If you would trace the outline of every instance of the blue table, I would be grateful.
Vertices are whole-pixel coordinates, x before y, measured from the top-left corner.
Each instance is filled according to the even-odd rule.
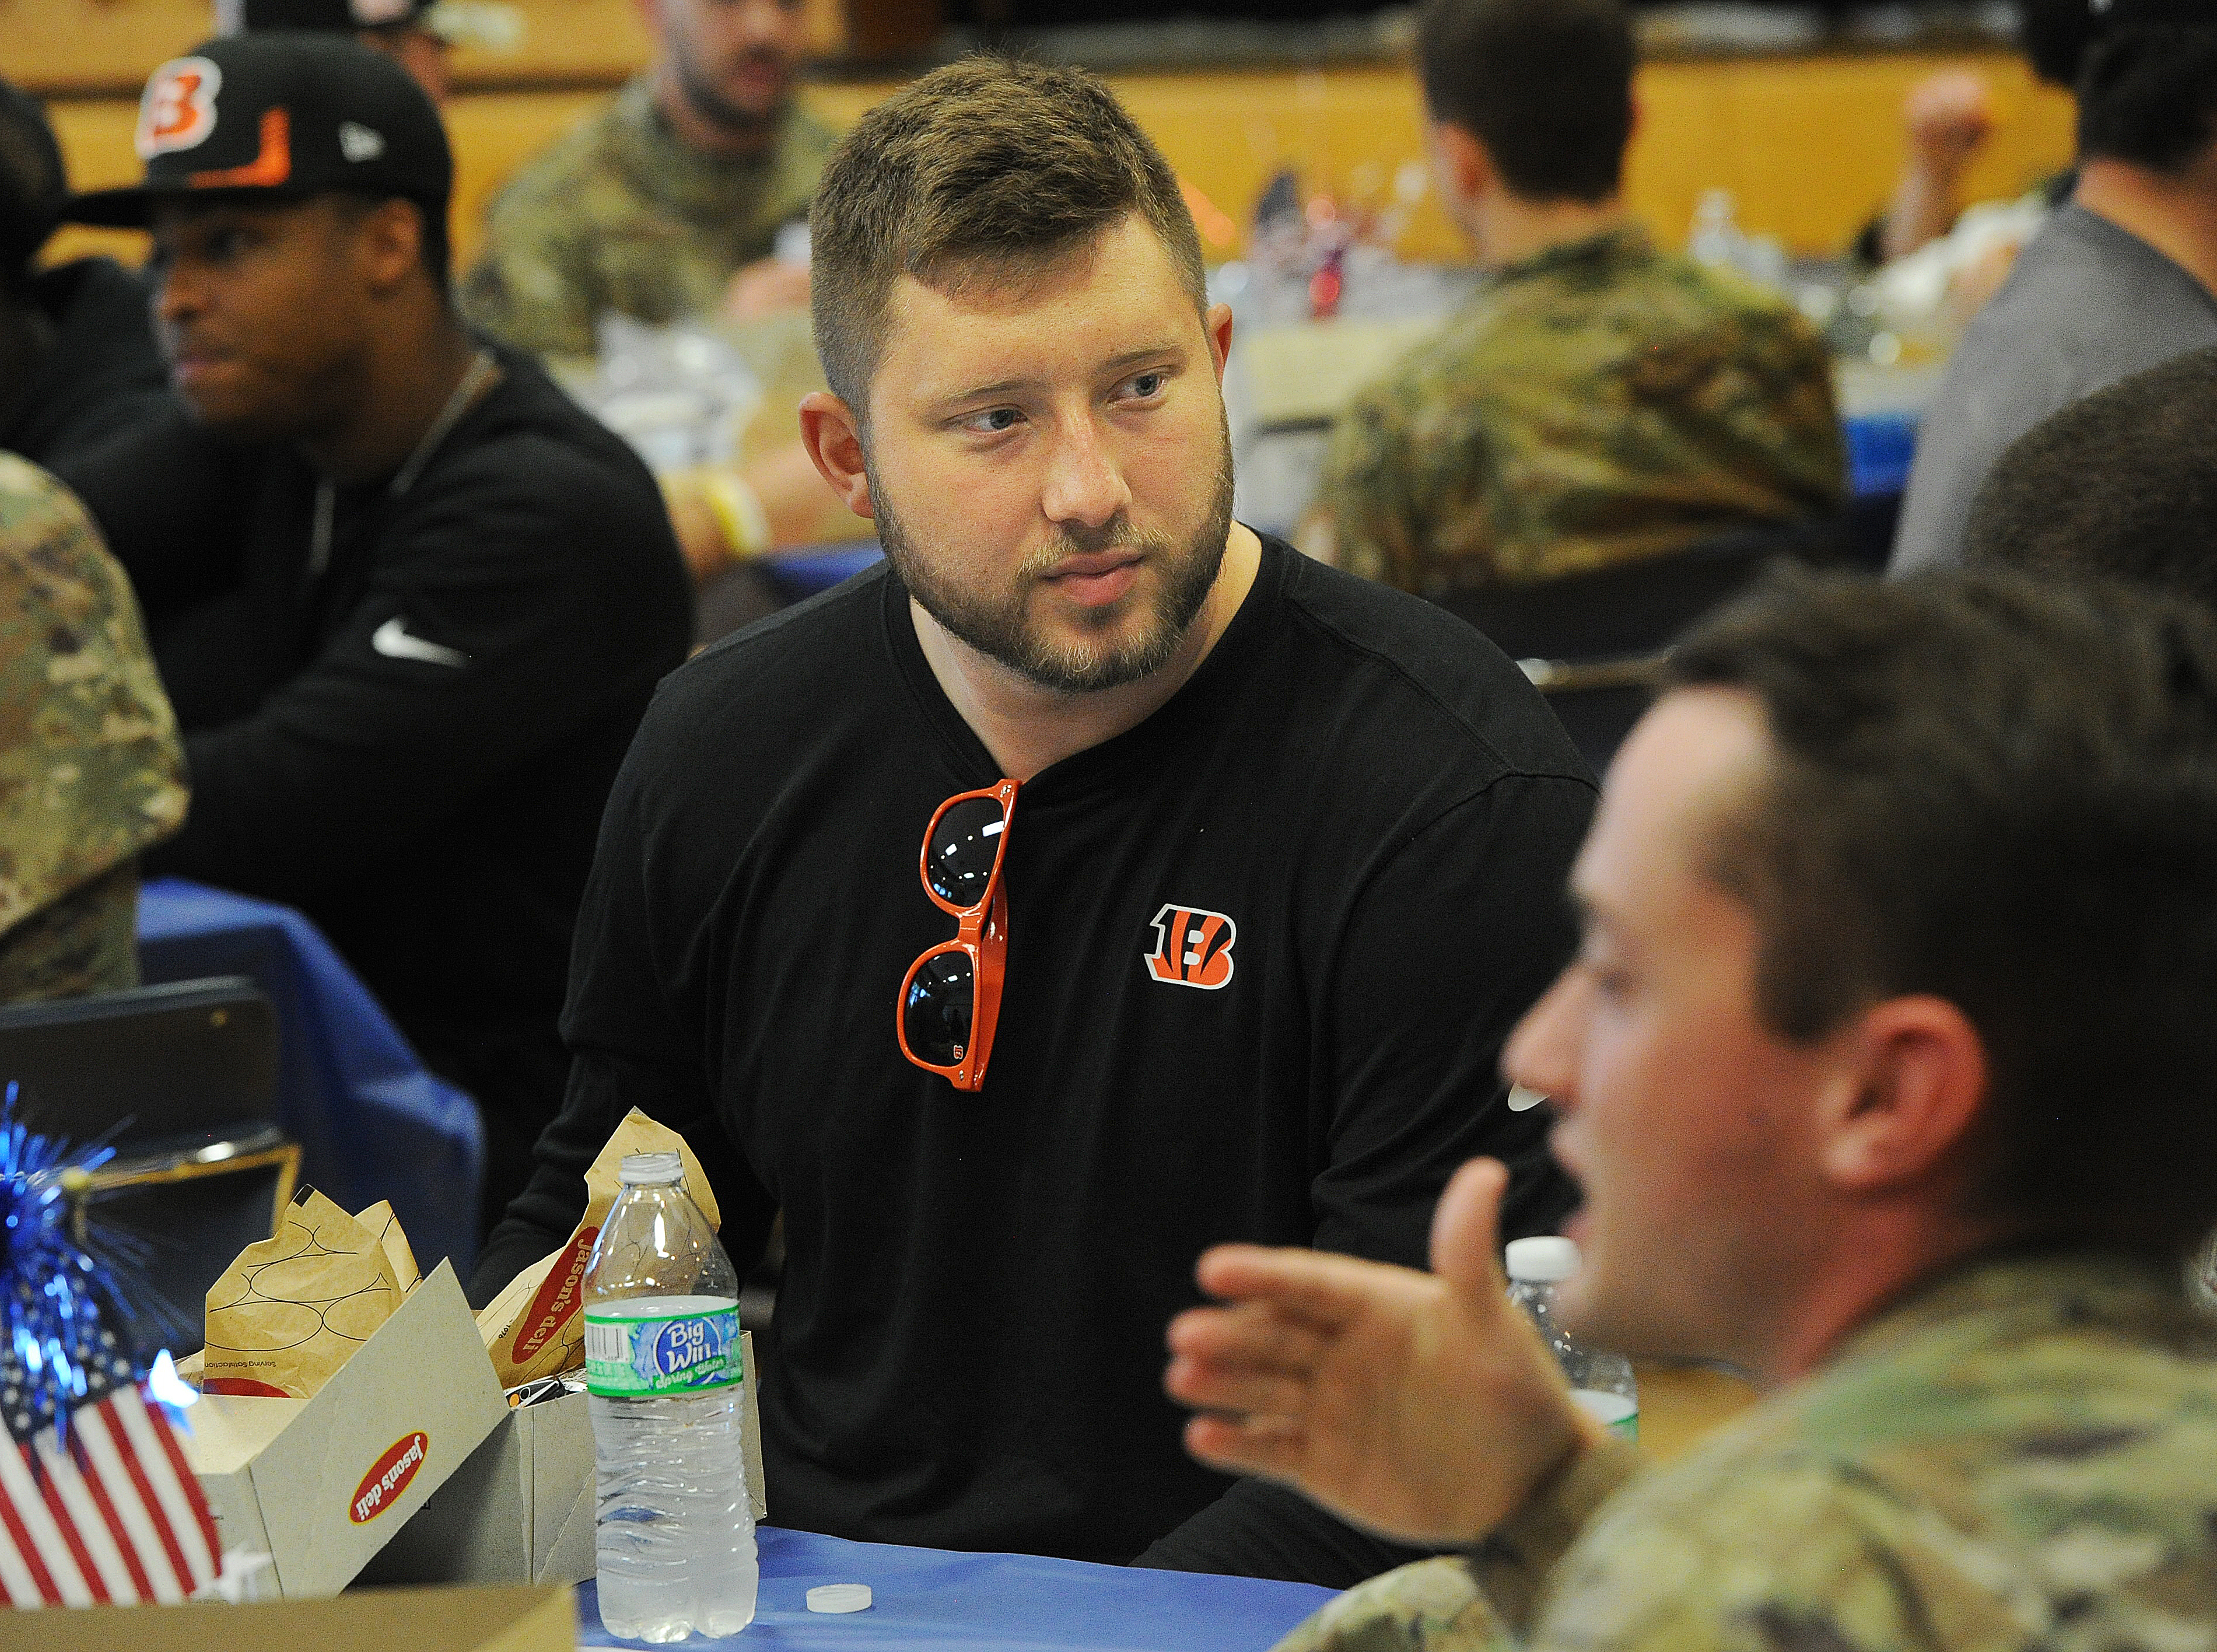
[[[382,1009],[313,925],[288,907],[175,879],[160,879],[142,887],[138,918],[142,976],[149,984],[227,974],[250,977],[273,1003],[281,1030],[278,1123],[303,1146],[302,1177],[351,1211],[389,1198],[424,1272],[447,1255],[466,1281],[473,1259],[485,1137],[476,1104],[466,1093],[428,1072]]]
[[[796,601],[837,585],[882,559],[882,551],[877,541],[871,540],[775,553],[763,558],[760,565],[787,601]]]
[[[1915,453],[1919,421],[1917,414],[1902,410],[1856,414],[1842,419],[1847,452],[1851,497],[1861,499],[1904,493]]]
[[[757,1531],[762,1577],[756,1621],[739,1637],[677,1643],[682,1648],[804,1647],[820,1652],[892,1652],[892,1649],[960,1649],[962,1652],[1263,1652],[1333,1595],[1331,1590],[1304,1584],[1115,1567],[1020,1555],[960,1553],[861,1543],[765,1526]],[[830,1582],[866,1582],[875,1597],[870,1609],[845,1616],[811,1613],[804,1605],[807,1588]],[[643,1645],[614,1639],[601,1625],[594,1584],[577,1588],[581,1647]]]

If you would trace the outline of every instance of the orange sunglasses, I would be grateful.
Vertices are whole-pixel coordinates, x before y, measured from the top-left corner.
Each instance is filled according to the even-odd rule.
[[[897,1032],[903,1054],[911,1063],[947,1078],[956,1089],[973,1092],[982,1086],[997,1019],[1004,970],[1007,930],[1006,895],[1000,876],[1018,790],[1018,782],[1005,778],[993,787],[958,795],[940,804],[926,830],[920,855],[920,876],[932,901],[959,921],[956,938],[929,950],[911,965],[897,1002]]]

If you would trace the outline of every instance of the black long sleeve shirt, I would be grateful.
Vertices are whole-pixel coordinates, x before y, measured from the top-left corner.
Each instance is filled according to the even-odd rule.
[[[502,377],[457,424],[405,493],[392,493],[383,479],[338,490],[328,566],[310,566],[317,477],[290,447],[230,445],[192,422],[181,405],[64,467],[133,579],[187,746],[193,801],[186,825],[145,866],[300,906],[322,928],[432,1062],[479,1093],[493,1140],[489,1191],[503,1203],[521,1182],[531,1138],[559,1104],[565,1067],[556,1029],[574,919],[607,792],[657,681],[684,658],[690,639],[690,591],[653,478],[627,447],[565,397],[527,357],[502,353]]]
[[[1232,1482],[1188,1458],[1161,1383],[1166,1321],[1195,1301],[1194,1261],[1218,1241],[1310,1245],[1421,1265],[1432,1206],[1454,1166],[1481,1152],[1510,1163],[1508,1232],[1551,1231],[1574,1195],[1544,1154],[1545,1112],[1511,1113],[1495,1065],[1504,1034],[1561,966],[1573,939],[1562,886],[1594,799],[1584,767],[1532,688],[1490,642],[1429,604],[1326,569],[1269,540],[1256,586],[1196,675],[1142,725],[1041,772],[1021,789],[1005,851],[1010,931],[1004,998],[985,1084],[970,1095],[906,1062],[895,1043],[895,999],[911,962],[954,929],[919,883],[921,838],[938,803],[1000,777],[923,659],[903,585],[883,567],[713,648],[669,679],[649,713],[612,796],[580,925],[564,1029],[576,1055],[565,1110],[540,1142],[535,1177],[491,1241],[473,1281],[479,1301],[563,1240],[584,1209],[583,1169],[634,1104],[686,1135],[712,1179],[732,1257],[744,1269],[782,1210],[787,1262],[760,1380],[769,1509],[778,1523],[873,1540],[1126,1561],[1196,1517],[1236,1526],[1152,1556],[1148,1563],[1300,1571],[1303,1546],[1257,1543],[1255,1499],[1212,1514]],[[1189,967],[1200,922],[1178,913],[1221,915]]]

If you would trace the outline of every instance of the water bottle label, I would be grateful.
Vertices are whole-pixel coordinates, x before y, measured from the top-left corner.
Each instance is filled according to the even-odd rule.
[[[588,1311],[585,1317],[586,1372],[589,1392],[602,1396],[633,1397],[694,1394],[737,1384],[744,1379],[738,1312],[736,1306],[704,1314],[670,1318],[628,1318]]]

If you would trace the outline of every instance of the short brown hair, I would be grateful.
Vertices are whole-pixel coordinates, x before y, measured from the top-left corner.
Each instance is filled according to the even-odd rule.
[[[1623,0],[1429,0],[1420,16],[1417,36],[1418,68],[1430,115],[1480,139],[1509,189],[1527,201],[1600,202],[1617,195],[1633,122],[1632,84],[1636,58],[1632,22]]]
[[[882,348],[885,311],[893,286],[903,274],[936,286],[1007,269],[1023,274],[1047,266],[1137,209],[1159,236],[1198,310],[1206,308],[1205,276],[1198,237],[1173,170],[1102,81],[1077,70],[976,55],[929,73],[868,112],[828,162],[812,208],[812,306],[817,348],[831,387],[864,420],[869,385]]]
[[[1755,1007],[1764,1024],[1793,1043],[1817,1040],[1872,1003],[1900,994],[1932,993],[1955,1004],[1979,1032],[1989,1066],[1977,1207],[2027,1233],[2184,1256],[2217,1216],[2217,624],[2190,603],[2120,585],[1974,571],[1924,573],[1886,583],[1806,574],[1778,577],[1695,628],[1669,659],[1666,686],[1738,688],[1761,702],[1772,750],[1764,776],[1713,840],[1710,875],[1751,909],[1760,934]]]

